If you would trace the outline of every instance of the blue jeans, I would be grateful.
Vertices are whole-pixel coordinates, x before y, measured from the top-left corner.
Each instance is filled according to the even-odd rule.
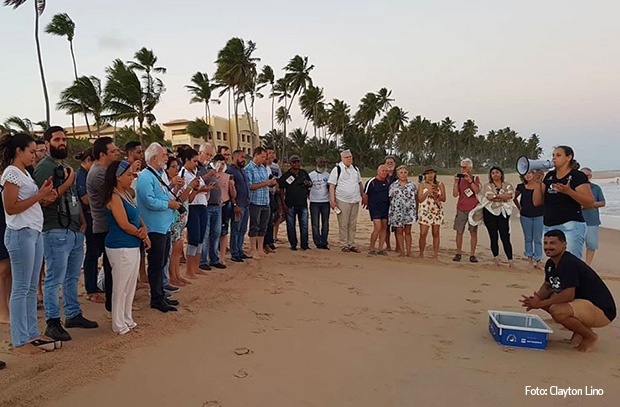
[[[585,242],[586,228],[586,222],[569,221],[559,225],[551,226],[544,226],[544,233],[551,230],[560,230],[565,233],[567,244],[567,251],[579,258],[583,258],[583,251]]]
[[[207,223],[200,263],[202,265],[210,264],[211,265],[220,263],[219,252],[219,244],[221,235],[222,223],[222,208],[218,205],[209,205],[207,208]]]
[[[23,345],[39,336],[39,331],[37,327],[37,290],[44,251],[41,233],[33,229],[25,228],[18,230],[6,229],[4,241],[10,257],[12,281],[10,304],[10,324],[12,344],[15,348]]]
[[[187,241],[188,239],[187,256],[194,256],[199,254],[202,249],[202,243],[205,238],[205,233],[207,229],[207,207],[204,205],[189,205],[187,228]]]
[[[83,262],[84,278],[84,283],[87,294],[97,293],[98,289],[97,285],[98,259],[100,254],[98,250],[97,243],[95,240],[95,236],[92,230],[92,215],[89,213],[84,213],[87,224],[87,228],[85,236],[86,244],[86,250]]]
[[[230,248],[231,253],[231,257],[236,258],[241,258],[244,253],[243,250],[244,238],[248,228],[249,214],[249,208],[247,207],[243,208],[239,207],[241,213],[239,217],[236,217],[233,212],[231,223]]]
[[[298,242],[296,234],[296,217],[299,221],[300,229],[300,245],[302,249],[308,249],[308,210],[307,206],[295,206],[287,208],[286,218],[287,232],[288,240],[292,248],[296,248]]]
[[[328,246],[329,222],[330,208],[330,202],[310,202],[310,213],[312,228],[312,235],[314,244],[318,248]]]
[[[60,318],[59,297],[58,289],[62,284],[64,313],[66,318],[74,317],[81,313],[80,304],[78,300],[78,285],[84,253],[84,234],[66,229],[53,229],[43,233],[44,251],[46,263],[46,274],[43,286],[44,297],[45,319]]]
[[[543,223],[543,216],[531,217],[520,216],[520,221],[524,235],[525,247],[524,255],[528,258],[532,258],[536,261],[542,261],[542,249]]]

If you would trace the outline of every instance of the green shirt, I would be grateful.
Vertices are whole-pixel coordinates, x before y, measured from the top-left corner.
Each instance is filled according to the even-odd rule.
[[[53,203],[47,206],[42,206],[44,218],[43,231],[48,231],[54,229],[69,229],[79,233],[80,225],[79,201],[75,184],[74,184],[60,197]],[[39,162],[34,172],[34,180],[40,188],[50,176],[54,180],[55,169],[60,165],[49,155]],[[62,163],[63,168],[69,168],[66,164]],[[64,183],[64,179],[62,179],[60,184]]]

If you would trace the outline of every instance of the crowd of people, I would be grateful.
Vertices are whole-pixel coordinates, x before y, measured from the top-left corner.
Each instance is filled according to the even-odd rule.
[[[285,222],[288,245],[293,251],[310,249],[309,218],[315,249],[329,250],[329,219],[332,211],[337,215],[340,249],[347,253],[361,253],[355,237],[360,205],[368,210],[373,224],[368,255],[388,256],[391,234],[395,235],[395,249],[400,256],[412,256],[412,226],[419,223],[419,257],[424,257],[429,230],[432,236],[432,257],[438,257],[447,191],[433,167],[427,167],[416,182],[410,181],[408,169],[390,155],[365,184],[349,150],[341,152],[341,161],[330,171],[324,158],[318,158],[312,173],[302,169],[299,155],[288,156],[289,169],[282,173],[271,147],[256,147],[247,165],[245,151],[203,144],[198,151],[188,146],[179,147],[175,154],[156,142],[145,148],[137,141],[127,143],[123,152],[110,137],[99,137],[92,146],[75,157],[82,163],[76,172],[67,163],[67,139],[63,128],[54,126],[45,131],[42,143],[25,134],[5,135],[0,141],[0,156],[4,245],[0,245],[0,319],[9,323],[14,351],[30,355],[56,350],[72,338],[65,328],[95,329],[99,324],[84,317],[78,298],[78,284],[82,268],[87,300],[102,303],[110,314],[112,331],[123,336],[138,326],[132,315],[133,298],[138,284],[150,287],[150,307],[164,313],[177,311],[178,301],[172,295],[210,269],[227,269],[227,246],[233,263],[242,263],[275,253],[280,223]],[[592,171],[578,172],[571,148],[559,147],[554,150],[555,169],[545,175],[534,172],[526,174],[516,189],[505,180],[502,168],[492,167],[485,185],[473,173],[473,161],[463,158],[460,173],[455,175],[452,193],[457,200],[455,261],[461,261],[464,231],[467,226],[471,239],[469,261],[476,264],[477,228],[483,222],[489,234],[493,256],[499,265],[499,239],[511,266],[513,258],[509,222],[514,201],[520,213],[526,243],[525,254],[534,266],[542,267],[542,234],[557,229],[566,237],[567,249],[579,259],[585,242],[591,262],[597,243],[598,207],[605,205],[602,195],[588,179]],[[42,336],[37,327],[37,298],[41,281],[46,329]],[[59,305],[59,287],[62,291],[64,324]],[[99,278],[99,259],[102,258],[103,278]],[[244,247],[246,232],[249,240],[247,253]],[[185,273],[181,274],[181,262],[186,262]]]

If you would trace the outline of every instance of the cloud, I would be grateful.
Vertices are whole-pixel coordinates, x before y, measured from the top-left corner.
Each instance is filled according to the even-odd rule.
[[[119,50],[129,48],[133,46],[131,39],[123,38],[114,34],[108,34],[110,35],[105,35],[100,38],[98,42],[99,48],[102,49]]]

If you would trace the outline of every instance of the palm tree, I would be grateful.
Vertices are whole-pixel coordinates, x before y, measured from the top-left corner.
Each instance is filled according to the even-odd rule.
[[[391,103],[395,100],[390,98],[392,91],[384,87],[380,89],[377,93],[377,104],[379,108],[379,110],[383,112],[387,112],[391,107]]]
[[[381,112],[381,107],[379,103],[379,99],[375,93],[369,92],[360,100],[360,104],[357,111],[354,116],[356,124],[368,129],[373,125],[374,121]]]
[[[4,121],[3,126],[4,130],[10,134],[25,133],[30,135],[34,137],[36,134],[35,126],[38,126],[40,128],[39,132],[43,132],[49,127],[48,123],[44,121],[34,122],[27,118],[20,118],[16,116],[11,116]]]
[[[462,144],[463,148],[462,154],[465,156],[468,156],[472,150],[473,144],[474,146],[475,137],[478,131],[478,127],[473,120],[469,119],[464,122],[460,132],[460,143]]]
[[[344,135],[345,130],[350,124],[351,119],[350,114],[350,106],[342,100],[335,99],[329,104],[328,113],[328,128],[330,133],[336,135],[336,145],[338,145],[338,135]]]
[[[104,97],[100,79],[94,76],[81,76],[75,80],[73,84],[61,92],[60,99],[56,106],[57,110],[62,110],[71,115],[83,112],[94,116],[95,121],[97,138],[100,136],[100,127],[104,122],[103,117],[103,113],[105,109]],[[91,133],[89,127],[89,136],[92,137]]]
[[[193,95],[189,103],[205,103],[205,120],[208,122],[211,115],[209,105],[210,101],[216,101],[211,99],[212,95],[212,91],[216,88],[215,84],[211,83],[207,73],[196,72],[192,77],[191,81],[194,85],[186,85],[185,88]]]
[[[264,146],[269,146],[273,147],[276,152],[280,153],[282,150],[283,139],[284,139],[282,131],[277,129],[273,129],[263,135],[262,140]]]
[[[218,52],[218,56],[216,61],[217,67],[215,77],[218,82],[232,91],[235,115],[237,146],[239,149],[240,145],[238,115],[238,106],[242,89],[247,89],[249,83],[255,80],[256,76],[256,62],[260,60],[259,58],[251,57],[256,48],[256,44],[251,41],[247,41],[247,45],[243,39],[234,37],[228,40],[227,44]]]
[[[319,110],[324,107],[324,102],[323,89],[312,85],[305,89],[304,93],[300,96],[299,101],[302,113],[307,120],[304,130],[305,133],[309,121],[312,120],[314,124],[314,137],[316,137],[316,130],[318,122]]]
[[[106,68],[107,76],[107,83],[105,87],[105,104],[112,113],[112,117],[116,120],[138,120],[139,128],[140,141],[143,141],[144,122],[151,124],[155,121],[155,117],[152,112],[159,100],[160,93],[157,93],[157,88],[154,88],[155,93],[151,96],[143,91],[140,81],[135,72],[129,67],[123,63],[120,59],[116,59],[111,67]]]
[[[405,127],[408,120],[407,113],[399,107],[395,106],[389,110],[384,118],[388,127],[389,131],[388,144],[390,154],[394,154],[394,144],[396,137]]]
[[[65,13],[61,13],[53,16],[52,21],[47,26],[45,30],[46,33],[62,37],[66,37],[69,43],[74,73],[74,78],[77,82],[78,76],[77,66],[73,46],[73,41],[75,34],[75,24],[69,16]],[[74,115],[78,113],[83,113],[89,136],[91,138],[91,131],[86,109],[80,111],[71,113],[73,133],[75,133]]]
[[[307,132],[302,130],[301,128],[295,128],[289,135],[292,149],[298,154],[303,155],[306,147],[307,141]]]
[[[295,97],[303,90],[305,90],[308,86],[312,86],[312,80],[309,73],[314,69],[314,65],[309,64],[307,56],[303,57],[296,55],[288,63],[283,69],[286,72],[284,78],[287,85],[286,87],[292,94],[288,107],[286,107],[286,115],[288,116]],[[285,141],[284,139],[283,154],[286,154],[286,138]],[[284,121],[284,132],[286,135],[286,121]]]
[[[50,104],[44,70],[42,59],[39,35],[39,19],[45,9],[46,4],[46,0],[33,0],[35,15],[35,30],[34,34],[39,68],[45,102],[46,116],[46,122],[50,124]],[[28,1],[26,0],[4,0],[4,6],[12,6],[14,10],[18,8]]]
[[[144,72],[143,78],[146,82],[146,94],[154,97],[155,93],[163,93],[163,83],[161,80],[153,78],[152,73],[156,73],[165,74],[168,70],[164,67],[157,67],[155,66],[158,60],[153,51],[144,47],[135,53],[134,57],[137,61],[127,61],[129,68],[140,72]]]
[[[186,128],[187,133],[194,137],[203,139],[207,142],[211,141],[212,137],[211,128],[207,121],[200,118],[196,118],[196,119],[188,124]]]
[[[269,65],[265,65],[258,76],[257,81],[258,86],[257,90],[261,90],[265,86],[270,85],[271,87],[270,95],[271,101],[271,125],[272,131],[274,128],[275,100],[274,88],[275,82],[275,78],[273,69]]]

